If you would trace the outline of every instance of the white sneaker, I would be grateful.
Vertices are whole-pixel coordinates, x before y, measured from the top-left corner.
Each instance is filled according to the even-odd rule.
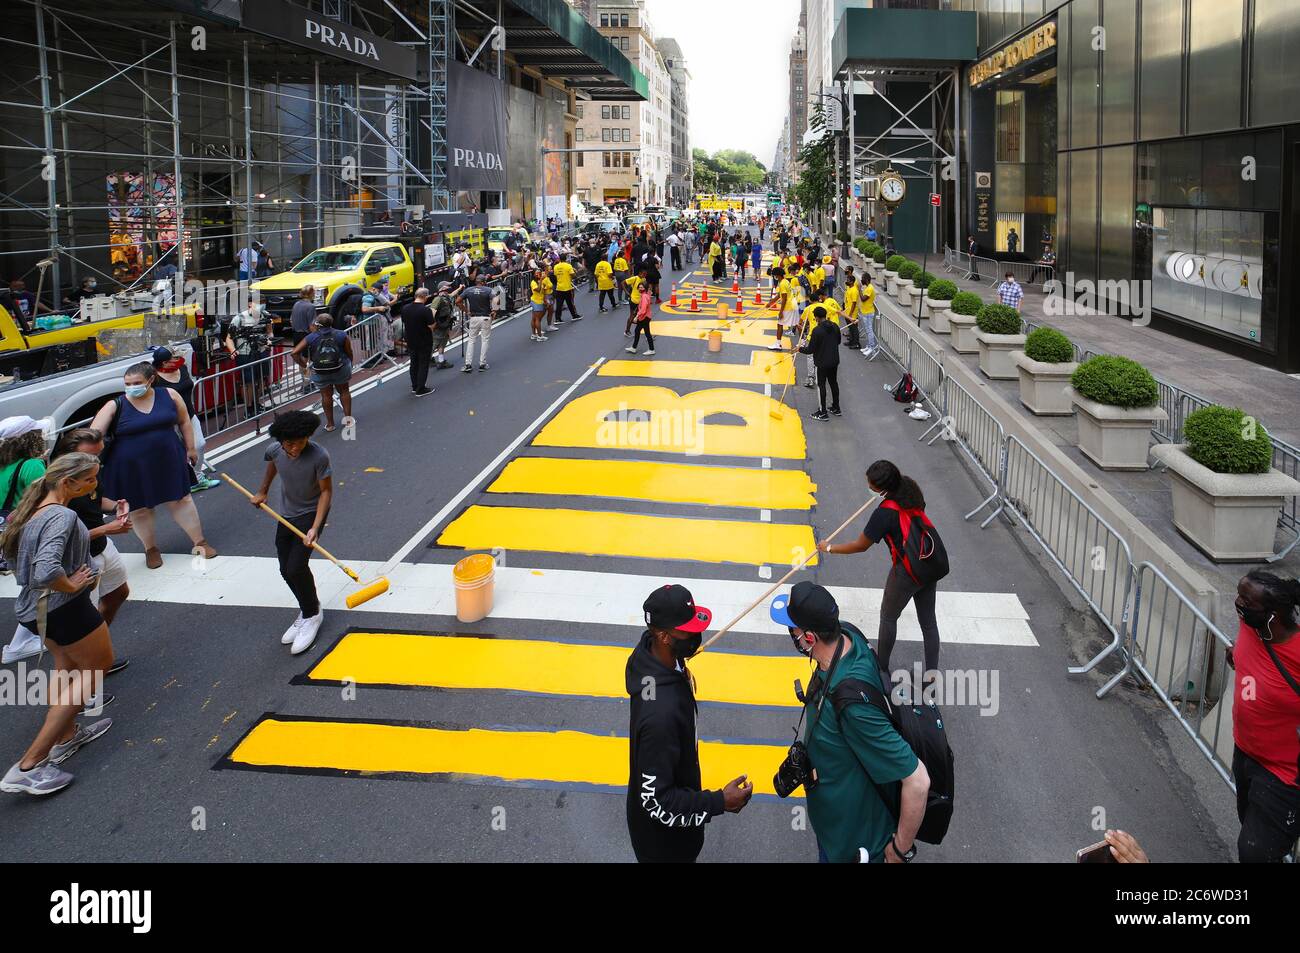
[[[323,622],[324,613],[322,608],[312,617],[303,620],[298,628],[298,632],[292,644],[292,654],[297,655],[307,651],[314,643]]]
[[[631,354],[636,354],[637,352],[635,348],[629,346],[625,348],[625,352]]]
[[[38,634],[32,632],[22,625],[18,625],[13,638],[10,643],[0,650],[0,661],[4,664],[11,664],[38,655],[42,648],[42,643]]]
[[[0,781],[0,792],[9,793],[24,793],[36,796],[42,796],[58,792],[72,783],[74,776],[46,760],[27,771],[22,771],[19,767],[20,762],[13,765]]]
[[[281,644],[287,645],[293,643],[298,635],[299,629],[304,620],[300,611],[297,617],[291,625],[284,633],[281,638]]]

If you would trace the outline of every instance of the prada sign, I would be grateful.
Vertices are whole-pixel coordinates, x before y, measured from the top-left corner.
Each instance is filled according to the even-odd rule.
[[[975,64],[971,69],[969,75],[969,86],[974,87],[997,77],[1003,73],[1031,60],[1056,47],[1057,39],[1057,23],[1052,21],[1011,43]]]
[[[448,184],[452,191],[506,191],[507,177],[504,159],[506,152],[506,128],[505,85],[493,76],[458,63],[450,63],[448,70],[448,101],[450,105],[447,130]]]
[[[417,79],[417,58],[414,50],[297,5],[278,0],[243,0],[240,25],[247,30],[280,39],[304,48],[410,80]]]

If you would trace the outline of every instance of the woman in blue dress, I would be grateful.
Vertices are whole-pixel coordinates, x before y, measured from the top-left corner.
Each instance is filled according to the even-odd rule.
[[[145,548],[146,564],[151,570],[161,567],[163,560],[156,543],[153,509],[163,505],[194,544],[191,552],[210,559],[218,555],[204,537],[200,519],[191,496],[188,464],[198,461],[192,429],[183,400],[173,391],[154,387],[155,369],[149,362],[134,364],[124,374],[125,395],[104,405],[96,415],[92,427],[112,439],[105,451],[101,481],[105,497],[128,501],[134,532]]]

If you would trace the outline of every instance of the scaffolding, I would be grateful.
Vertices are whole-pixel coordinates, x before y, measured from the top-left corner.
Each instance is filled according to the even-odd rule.
[[[261,241],[272,260],[295,260],[307,251],[357,230],[367,215],[400,217],[412,205],[447,211],[446,72],[454,21],[453,0],[419,0],[400,9],[390,0],[367,0],[371,9],[351,0],[325,0],[322,13],[428,54],[429,75],[412,81],[323,56],[210,19],[198,19],[133,0],[14,0],[15,13],[0,41],[0,106],[7,120],[0,124],[0,260],[7,278],[22,277],[55,309],[85,276],[132,288],[149,282],[170,264],[180,278],[236,278],[241,250]],[[423,169],[414,165],[414,137],[421,131],[429,137],[431,160]]]

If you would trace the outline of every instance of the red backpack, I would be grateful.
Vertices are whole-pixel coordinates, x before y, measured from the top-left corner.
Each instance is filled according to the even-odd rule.
[[[886,500],[880,506],[898,512],[902,543],[901,552],[890,535],[885,537],[895,564],[901,566],[918,586],[924,587],[943,579],[949,572],[949,561],[943,542],[924,510],[903,508],[896,501]]]

